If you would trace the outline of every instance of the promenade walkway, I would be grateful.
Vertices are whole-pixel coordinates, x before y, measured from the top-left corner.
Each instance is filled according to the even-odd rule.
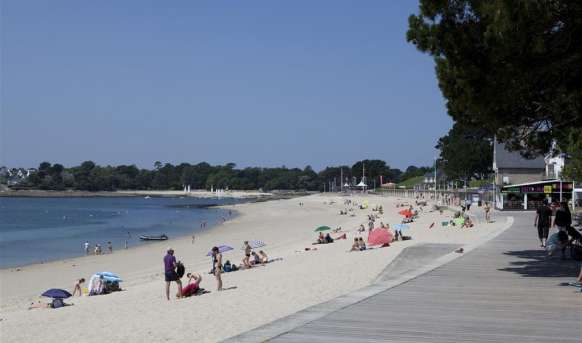
[[[487,243],[451,262],[409,281],[375,294],[356,303],[330,311],[311,320],[298,320],[300,316],[307,317],[312,310],[282,319],[274,323],[279,329],[279,333],[268,325],[234,338],[230,341],[251,341],[259,338],[264,339],[269,330],[277,334],[267,338],[269,342],[501,342],[582,342],[582,293],[576,292],[576,288],[564,285],[567,281],[573,281],[580,269],[580,263],[570,260],[562,261],[559,257],[547,258],[542,250],[538,248],[532,213],[510,213],[514,218],[513,226]],[[289,325],[289,321],[300,324],[281,332],[280,328]],[[496,220],[505,220],[502,213]]]

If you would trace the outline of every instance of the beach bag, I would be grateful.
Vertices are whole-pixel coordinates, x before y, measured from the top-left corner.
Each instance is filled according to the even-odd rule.
[[[182,278],[184,276],[185,272],[185,267],[182,262],[178,261],[176,264],[176,273],[178,276],[178,278]]]

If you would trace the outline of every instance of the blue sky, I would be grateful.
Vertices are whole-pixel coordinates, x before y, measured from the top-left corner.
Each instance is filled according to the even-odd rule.
[[[409,165],[430,165],[435,155],[434,144],[452,125],[435,77],[433,61],[405,41],[408,15],[418,10],[416,1],[29,1],[3,0],[2,5],[1,98],[0,165],[31,167],[45,160],[74,166],[87,159],[102,164],[133,164],[150,168],[156,160],[169,163],[206,161],[212,164],[233,162],[242,167],[251,165],[301,167],[311,165],[317,170],[328,165],[351,164],[363,158],[382,158],[394,167],[404,168]]]

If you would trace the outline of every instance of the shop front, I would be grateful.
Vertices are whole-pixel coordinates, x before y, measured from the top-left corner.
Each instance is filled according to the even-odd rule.
[[[572,182],[556,180],[548,180],[529,183],[503,186],[498,194],[496,198],[497,208],[508,210],[536,210],[545,198],[550,202],[570,201],[572,199],[573,187]]]

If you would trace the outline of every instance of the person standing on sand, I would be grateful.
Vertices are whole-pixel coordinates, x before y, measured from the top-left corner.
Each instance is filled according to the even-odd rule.
[[[252,250],[252,249],[249,244],[248,241],[245,241],[244,244],[245,256],[242,261],[245,268],[250,268],[252,267],[250,263],[250,258]]]
[[[90,247],[90,245],[88,241],[87,240],[84,244],[84,248],[86,256],[87,255],[89,255]]]
[[[222,271],[222,256],[219,251],[218,246],[217,248],[216,246],[212,248],[213,271],[217,281],[217,291],[222,291],[222,281],[221,277]]]
[[[85,281],[85,279],[83,278],[80,279],[79,278],[75,284],[74,289],[72,293],[72,296],[76,296],[75,295],[78,291],[78,296],[82,296],[82,290],[81,286]]]
[[[108,245],[108,250],[110,254],[113,253],[113,249],[112,244],[109,240]]]
[[[182,294],[182,286],[181,281],[176,272],[176,259],[174,255],[174,251],[172,248],[168,248],[166,256],[163,258],[165,271],[166,291],[166,295],[168,302],[170,299],[169,295],[170,291],[170,282],[175,281],[178,285],[178,294]]]
[[[490,223],[491,222],[490,217],[491,206],[490,206],[489,202],[485,202],[484,209],[485,215],[485,219],[486,223]]]

